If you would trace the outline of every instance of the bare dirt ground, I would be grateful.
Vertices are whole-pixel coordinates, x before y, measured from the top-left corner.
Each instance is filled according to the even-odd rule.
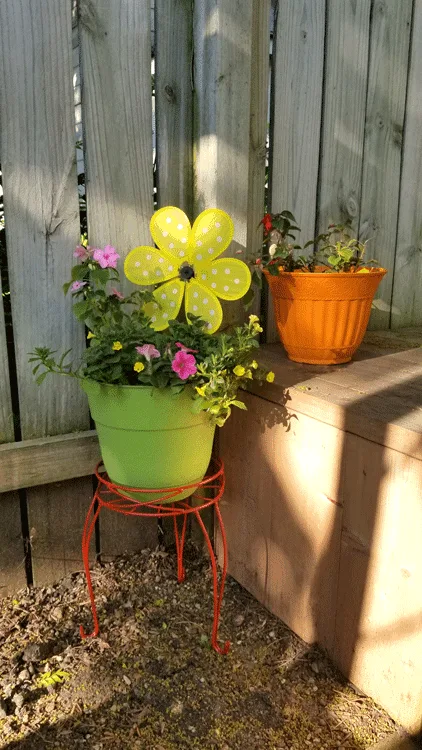
[[[91,628],[87,591],[83,574],[76,574],[49,588],[25,590],[0,602],[0,748],[10,750],[78,750],[165,750],[180,749],[223,750],[360,750],[371,746],[398,729],[384,711],[345,682],[322,652],[301,642],[285,625],[272,616],[234,581],[228,578],[222,616],[221,640],[230,639],[233,645],[228,657],[220,657],[208,647],[213,605],[209,565],[191,546],[186,554],[187,580],[179,586],[176,581],[174,556],[158,549],[96,567],[93,574],[101,627],[100,639],[81,642],[78,624]]]

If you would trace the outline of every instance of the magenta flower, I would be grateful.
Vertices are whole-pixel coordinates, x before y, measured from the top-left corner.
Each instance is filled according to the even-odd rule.
[[[99,264],[103,268],[116,268],[117,260],[121,257],[116,251],[114,247],[108,245],[103,249],[96,248],[93,252],[93,257]]]
[[[145,358],[149,363],[153,359],[161,357],[160,353],[154,345],[150,344],[143,344],[145,345],[135,347],[136,351],[141,355],[145,357]]]
[[[176,347],[180,349],[182,351],[186,353],[196,353],[199,351],[187,347],[183,344],[179,342],[176,342]]]
[[[75,258],[77,258],[83,261],[90,257],[91,251],[90,247],[77,246],[73,254]]]
[[[118,299],[123,300],[124,298],[124,296],[120,291],[113,287],[112,289],[111,287],[111,294],[117,297]]]
[[[195,357],[191,354],[182,350],[177,352],[172,362],[171,366],[173,371],[178,375],[181,380],[186,380],[190,376],[196,374],[197,370],[196,362]]]
[[[78,291],[85,286],[87,282],[79,281],[74,281],[72,285],[71,286],[71,290],[72,292],[76,292]]]

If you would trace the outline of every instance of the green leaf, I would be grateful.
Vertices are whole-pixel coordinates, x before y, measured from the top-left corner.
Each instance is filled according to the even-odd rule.
[[[91,273],[91,280],[95,283],[105,286],[109,279],[109,273],[108,269],[96,268]]]
[[[240,409],[245,410],[247,410],[247,406],[242,402],[237,400],[235,400],[231,402],[233,406],[235,406]]]
[[[75,315],[78,320],[84,320],[86,316],[89,309],[89,302],[85,300],[75,303],[73,306],[73,311]]]
[[[73,282],[66,282],[63,286],[62,288],[65,295],[67,295],[68,290],[72,283]]]
[[[75,265],[72,269],[71,275],[72,281],[81,280],[85,279],[84,278],[87,274],[87,268],[83,265]]]
[[[251,286],[242,299],[245,310],[247,310],[251,307],[253,303],[255,298],[255,293]]]
[[[47,376],[48,372],[46,371],[47,372],[42,372],[41,374],[37,376],[36,381],[38,385],[42,385],[41,384]]]
[[[296,220],[294,216],[290,211],[286,210],[285,210],[280,213],[281,216],[286,218],[293,222],[296,222]]]

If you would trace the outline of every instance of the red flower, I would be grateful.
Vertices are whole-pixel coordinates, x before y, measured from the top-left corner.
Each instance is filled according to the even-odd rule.
[[[263,225],[266,233],[270,232],[272,228],[272,223],[271,214],[267,213],[268,214],[265,214],[262,220]]]
[[[261,260],[260,258],[257,258],[255,262],[257,264],[255,265],[260,265],[262,261]]]

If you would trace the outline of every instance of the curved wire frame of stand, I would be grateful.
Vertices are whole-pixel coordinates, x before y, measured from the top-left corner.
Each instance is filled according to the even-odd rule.
[[[219,502],[224,492],[225,482],[224,465],[219,459],[213,459],[212,472],[199,483],[176,488],[155,490],[147,489],[136,489],[114,484],[105,473],[100,473],[101,461],[94,471],[99,482],[85,520],[82,539],[82,555],[91,605],[94,629],[89,635],[80,625],[80,633],[82,638],[96,637],[99,632],[99,624],[89,565],[89,549],[96,522],[103,507],[128,516],[136,516],[162,518],[173,517],[177,557],[177,576],[179,584],[185,577],[185,569],[183,563],[183,555],[186,535],[187,519],[190,514],[194,515],[203,533],[208,549],[212,568],[213,580],[214,614],[211,641],[212,648],[219,654],[226,655],[231,647],[228,640],[222,648],[218,643],[218,629],[227,569],[227,544],[225,530],[219,506]],[[220,529],[223,551],[223,566],[219,582],[217,563],[211,540],[200,513],[213,505]],[[193,494],[185,500],[171,502],[172,498],[191,488]],[[205,500],[198,492],[204,489],[211,492],[214,497]],[[147,493],[150,499],[152,492],[158,497],[153,501],[142,502],[142,495]],[[180,515],[183,519],[181,532],[179,532],[177,520]],[[192,500],[202,501],[200,505],[192,505]],[[127,492],[131,493],[132,497],[127,496]],[[140,497],[134,500],[133,495]]]

